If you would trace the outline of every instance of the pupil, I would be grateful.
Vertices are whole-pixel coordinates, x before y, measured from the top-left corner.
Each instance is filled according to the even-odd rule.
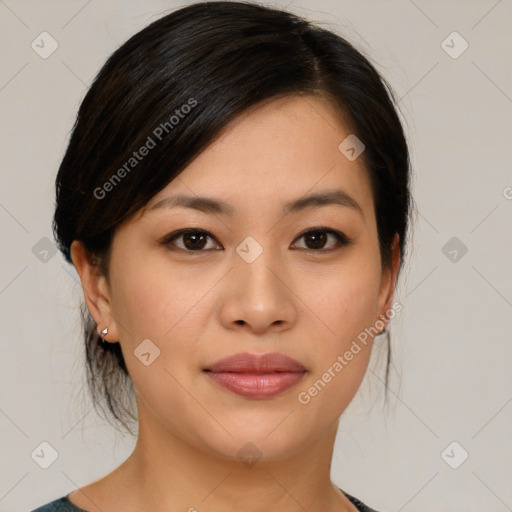
[[[306,239],[311,241],[312,239],[313,243],[308,245],[308,246],[313,245],[314,246],[309,248],[319,248],[323,247],[326,241],[327,235],[323,232],[314,232],[314,233],[307,236]]]
[[[204,242],[206,237],[202,234],[188,234],[184,235],[184,240],[185,246],[189,249],[200,249],[204,246]]]

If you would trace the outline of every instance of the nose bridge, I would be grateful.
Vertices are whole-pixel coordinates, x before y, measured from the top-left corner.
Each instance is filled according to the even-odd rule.
[[[279,325],[288,324],[293,321],[295,313],[293,301],[293,295],[284,282],[285,274],[282,261],[279,256],[279,248],[268,245],[269,238],[260,237],[261,243],[254,238],[249,236],[236,247],[236,251],[233,255],[234,272],[232,273],[230,290],[225,298],[224,311],[228,314],[224,319],[230,323],[234,322],[247,324],[255,330],[263,330],[273,325]]]
[[[247,236],[236,248],[235,266],[237,279],[240,279],[242,288],[246,287],[243,294],[250,294],[263,297],[267,294],[266,301],[273,295],[282,293],[281,287],[276,275],[281,265],[277,248],[270,245],[270,237],[260,237],[261,243],[251,236]]]

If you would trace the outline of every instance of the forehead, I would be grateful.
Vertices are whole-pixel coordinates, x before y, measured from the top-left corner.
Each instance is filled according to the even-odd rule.
[[[232,205],[234,212],[246,213],[249,208],[277,207],[303,196],[328,189],[342,189],[363,207],[372,199],[367,172],[361,157],[350,161],[339,149],[340,144],[351,135],[350,128],[343,123],[341,114],[324,98],[289,96],[260,103],[230,122],[207,148],[191,162],[183,172],[151,199],[145,209],[147,210],[170,195],[179,194],[214,197]]]

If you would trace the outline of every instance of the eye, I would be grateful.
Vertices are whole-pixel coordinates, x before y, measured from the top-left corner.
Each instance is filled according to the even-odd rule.
[[[165,246],[172,245],[189,252],[200,252],[204,250],[209,250],[219,248],[219,244],[213,244],[213,246],[207,247],[208,243],[207,242],[208,239],[214,240],[214,237],[209,233],[205,231],[196,229],[185,229],[173,233],[163,239],[160,244]],[[182,243],[176,243],[176,241],[180,241]]]
[[[298,237],[297,240],[304,238],[306,246],[304,247],[298,247],[301,249],[326,252],[344,246],[349,245],[352,241],[345,235],[338,231],[320,227],[308,230]],[[325,248],[326,243],[329,239],[334,240],[335,243]]]
[[[207,250],[220,250],[223,248],[217,243],[211,243],[216,240],[209,232],[198,229],[189,228],[172,233],[159,242],[160,245],[167,246],[173,246],[181,250],[189,252],[204,252]],[[350,244],[351,240],[341,232],[327,228],[318,227],[309,230],[301,234],[296,240],[304,239],[306,245],[302,247],[297,247],[297,241],[291,247],[317,252],[327,252]],[[326,247],[325,246],[330,239],[332,243]],[[208,240],[211,240],[209,248],[208,246]]]

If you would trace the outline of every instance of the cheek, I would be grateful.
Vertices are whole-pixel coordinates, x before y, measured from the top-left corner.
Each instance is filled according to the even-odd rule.
[[[144,401],[145,407],[154,410],[162,408],[156,415],[166,415],[169,409],[185,411],[191,415],[198,413],[180,384],[188,381],[190,368],[183,362],[197,360],[196,347],[201,331],[201,319],[205,314],[204,305],[200,300],[207,292],[215,281],[215,276],[197,283],[197,274],[187,273],[172,267],[164,258],[146,257],[133,257],[123,261],[122,265],[118,265],[113,288],[117,291],[112,301],[126,365],[140,399]],[[144,353],[149,353],[149,364],[145,365],[143,359],[136,356]],[[178,420],[175,428],[180,426]],[[138,347],[145,347],[144,351]]]
[[[342,265],[314,277],[310,277],[304,285],[301,294],[303,301],[307,306],[308,314],[318,325],[326,342],[323,346],[341,348],[344,343],[348,342],[366,328],[373,324],[377,317],[380,276],[380,268],[377,264],[359,259],[355,265]]]
[[[304,393],[298,401],[302,404],[309,404],[303,409],[306,414],[316,413],[325,416],[327,422],[341,413],[352,399],[360,385],[365,374],[371,353],[372,340],[364,330],[373,325],[378,313],[378,296],[380,280],[380,262],[374,257],[365,257],[362,251],[358,251],[352,258],[345,260],[343,264],[310,279],[309,286],[305,286],[302,291],[310,320],[309,331],[314,340],[310,370],[312,374],[300,389]]]
[[[323,418],[323,422],[327,425],[340,415],[352,400],[364,377],[371,354],[372,340],[364,331],[373,324],[377,315],[378,281],[380,274],[378,267],[361,265],[359,268],[353,267],[349,273],[341,269],[328,278],[317,279],[316,293],[309,292],[304,302],[310,305],[312,322],[311,331],[314,337],[314,349],[310,363],[311,376],[300,388],[298,398],[303,414]]]
[[[113,287],[116,291],[114,306],[116,316],[123,323],[120,327],[120,335],[123,340],[132,344],[145,338],[153,336],[157,340],[163,341],[170,336],[175,326],[182,326],[190,321],[190,315],[194,316],[194,309],[202,295],[206,293],[211,284],[203,279],[199,282],[197,273],[183,271],[180,267],[173,265],[164,258],[160,257],[151,257],[146,254],[136,258],[130,258],[124,261],[122,268],[118,267],[117,279]]]
[[[200,342],[209,305],[208,293],[225,272],[222,269],[198,272],[196,268],[173,265],[169,260],[161,255],[153,256],[146,254],[128,258],[116,267],[117,271],[113,288],[116,292],[113,305],[123,352],[128,370],[136,387],[144,395],[151,394],[153,389],[160,389],[160,385],[167,389],[173,389],[179,396],[179,387],[164,370],[168,369],[181,382],[187,382],[191,368],[184,363],[188,361],[197,361]],[[143,341],[150,339],[157,348],[145,342],[158,356],[147,368],[136,356]]]

